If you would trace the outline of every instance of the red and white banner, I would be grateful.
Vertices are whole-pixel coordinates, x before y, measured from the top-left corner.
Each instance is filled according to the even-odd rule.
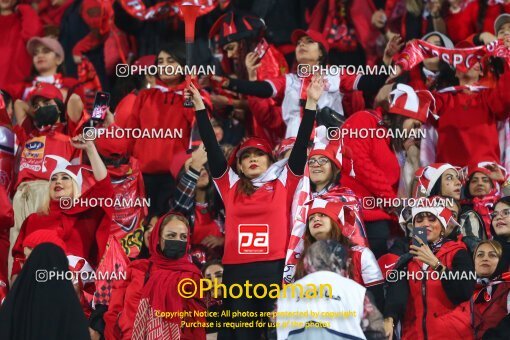
[[[120,4],[127,13],[141,21],[147,21],[151,20],[153,21],[162,20],[177,15],[182,18],[182,15],[179,9],[182,4],[192,4],[200,6],[199,15],[200,16],[204,15],[212,11],[218,4],[218,0],[173,0],[160,2],[153,6],[148,8],[145,5],[142,0],[119,0]]]
[[[429,58],[438,57],[453,67],[462,72],[466,72],[484,57],[487,56],[506,58],[510,57],[510,49],[500,40],[494,41],[487,45],[469,48],[455,49],[450,49],[436,46],[421,40],[411,40],[406,46],[402,52],[394,58],[395,64],[401,67],[403,71],[408,71],[420,63],[425,59]]]

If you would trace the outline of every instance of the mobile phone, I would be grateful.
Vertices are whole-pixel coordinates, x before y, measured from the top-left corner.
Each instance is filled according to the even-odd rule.
[[[414,238],[414,236],[418,236],[423,242],[425,244],[427,244],[427,228],[425,227],[414,227],[413,230],[413,239],[412,244],[418,247],[420,247],[421,246],[419,242]]]
[[[254,52],[258,56],[259,60],[263,58],[269,47],[269,45],[265,39],[263,38],[262,38],[258,45],[255,47]]]
[[[94,121],[99,122],[103,122],[106,116],[107,111],[109,106],[110,94],[107,92],[97,92],[95,98],[93,106],[93,110],[91,118]]]

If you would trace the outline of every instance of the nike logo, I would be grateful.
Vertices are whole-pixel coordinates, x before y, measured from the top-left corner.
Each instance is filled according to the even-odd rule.
[[[384,269],[387,269],[395,265],[395,263],[392,264],[383,266],[386,268]]]

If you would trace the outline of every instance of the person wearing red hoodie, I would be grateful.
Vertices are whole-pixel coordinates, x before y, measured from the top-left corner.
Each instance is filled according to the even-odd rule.
[[[411,148],[420,144],[411,138],[378,138],[377,135],[386,135],[390,132],[404,132],[410,134],[412,130],[419,129],[426,121],[432,99],[431,95],[426,91],[415,92],[411,87],[403,84],[397,84],[395,90],[391,92],[393,99],[388,108],[387,103],[388,95],[391,85],[385,85],[378,94],[376,100],[379,104],[376,110],[359,111],[347,119],[342,128],[349,131],[344,137],[344,145],[352,149],[352,158],[354,162],[355,177],[345,176],[342,184],[352,189],[365,203],[362,215],[364,219],[370,247],[377,258],[386,253],[390,227],[392,207],[383,207],[366,204],[373,199],[382,198],[396,198],[403,164],[405,160],[399,160],[396,153],[409,154]],[[383,130],[363,138],[356,134],[364,129]]]
[[[179,74],[166,74],[159,74],[155,88],[145,89],[140,91],[133,106],[133,110],[126,124],[127,128],[150,132],[154,129],[161,129],[165,133],[170,133],[173,138],[146,138],[132,139],[131,144],[132,155],[139,160],[147,195],[151,201],[150,212],[157,211],[162,212],[168,210],[168,203],[175,189],[175,177],[188,157],[187,152],[189,144],[194,117],[193,108],[184,108],[184,90],[186,83],[183,76]],[[157,65],[163,66],[163,70],[185,66],[185,53],[182,45],[178,43],[162,47],[157,55]],[[207,95],[202,91],[202,95],[208,100]]]
[[[185,298],[177,293],[177,285],[184,280],[193,280],[197,286],[202,276],[200,270],[193,264],[189,252],[191,245],[190,227],[186,218],[181,213],[169,212],[160,218],[151,232],[149,248],[150,255],[149,259],[137,260],[131,263],[127,270],[126,280],[115,280],[109,307],[103,318],[106,324],[104,336],[106,340],[152,339],[189,340],[205,340],[205,329],[198,327],[182,327],[180,322],[185,321],[192,322],[196,321],[205,322],[205,317],[198,317],[193,313],[198,312],[202,313],[206,311],[205,301],[197,296]],[[191,316],[182,317],[176,316],[168,318],[158,314],[166,312],[189,312]]]
[[[22,82],[30,73],[31,59],[26,50],[26,44],[29,39],[42,33],[42,26],[39,17],[29,4],[22,4],[16,6],[17,0],[2,0],[0,3],[0,36],[2,40],[0,47],[0,88],[4,88],[11,83]]]
[[[385,328],[387,336],[393,332],[394,325],[401,319],[402,327],[402,340],[419,339],[441,340],[446,339],[474,339],[471,321],[471,312],[470,299],[475,289],[475,279],[469,276],[474,272],[473,262],[463,242],[450,240],[445,237],[446,228],[452,217],[452,213],[447,207],[441,206],[432,198],[422,198],[422,204],[418,204],[411,209],[411,217],[412,228],[426,227],[426,243],[417,236],[412,239],[413,243],[408,253],[399,258],[407,260],[397,262],[392,270],[394,277],[388,276],[388,281],[385,317]],[[401,219],[404,229],[408,221]],[[423,273],[423,280],[418,276],[419,272]]]

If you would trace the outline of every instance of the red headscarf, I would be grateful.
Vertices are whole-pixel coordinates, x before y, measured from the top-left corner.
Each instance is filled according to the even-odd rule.
[[[194,310],[205,311],[205,304],[198,297],[186,299],[179,295],[177,289],[179,282],[184,279],[193,279],[198,286],[202,277],[200,270],[193,264],[189,252],[191,245],[191,239],[188,227],[187,250],[185,256],[176,260],[167,258],[161,253],[160,246],[160,232],[162,227],[162,223],[167,216],[174,215],[184,216],[175,212],[169,212],[160,218],[151,233],[149,249],[151,255],[149,259],[152,266],[149,278],[142,291],[142,299],[147,298],[152,309],[156,310],[172,312],[177,311],[190,311]],[[178,323],[180,329],[180,318],[175,317],[167,320],[173,323]]]

